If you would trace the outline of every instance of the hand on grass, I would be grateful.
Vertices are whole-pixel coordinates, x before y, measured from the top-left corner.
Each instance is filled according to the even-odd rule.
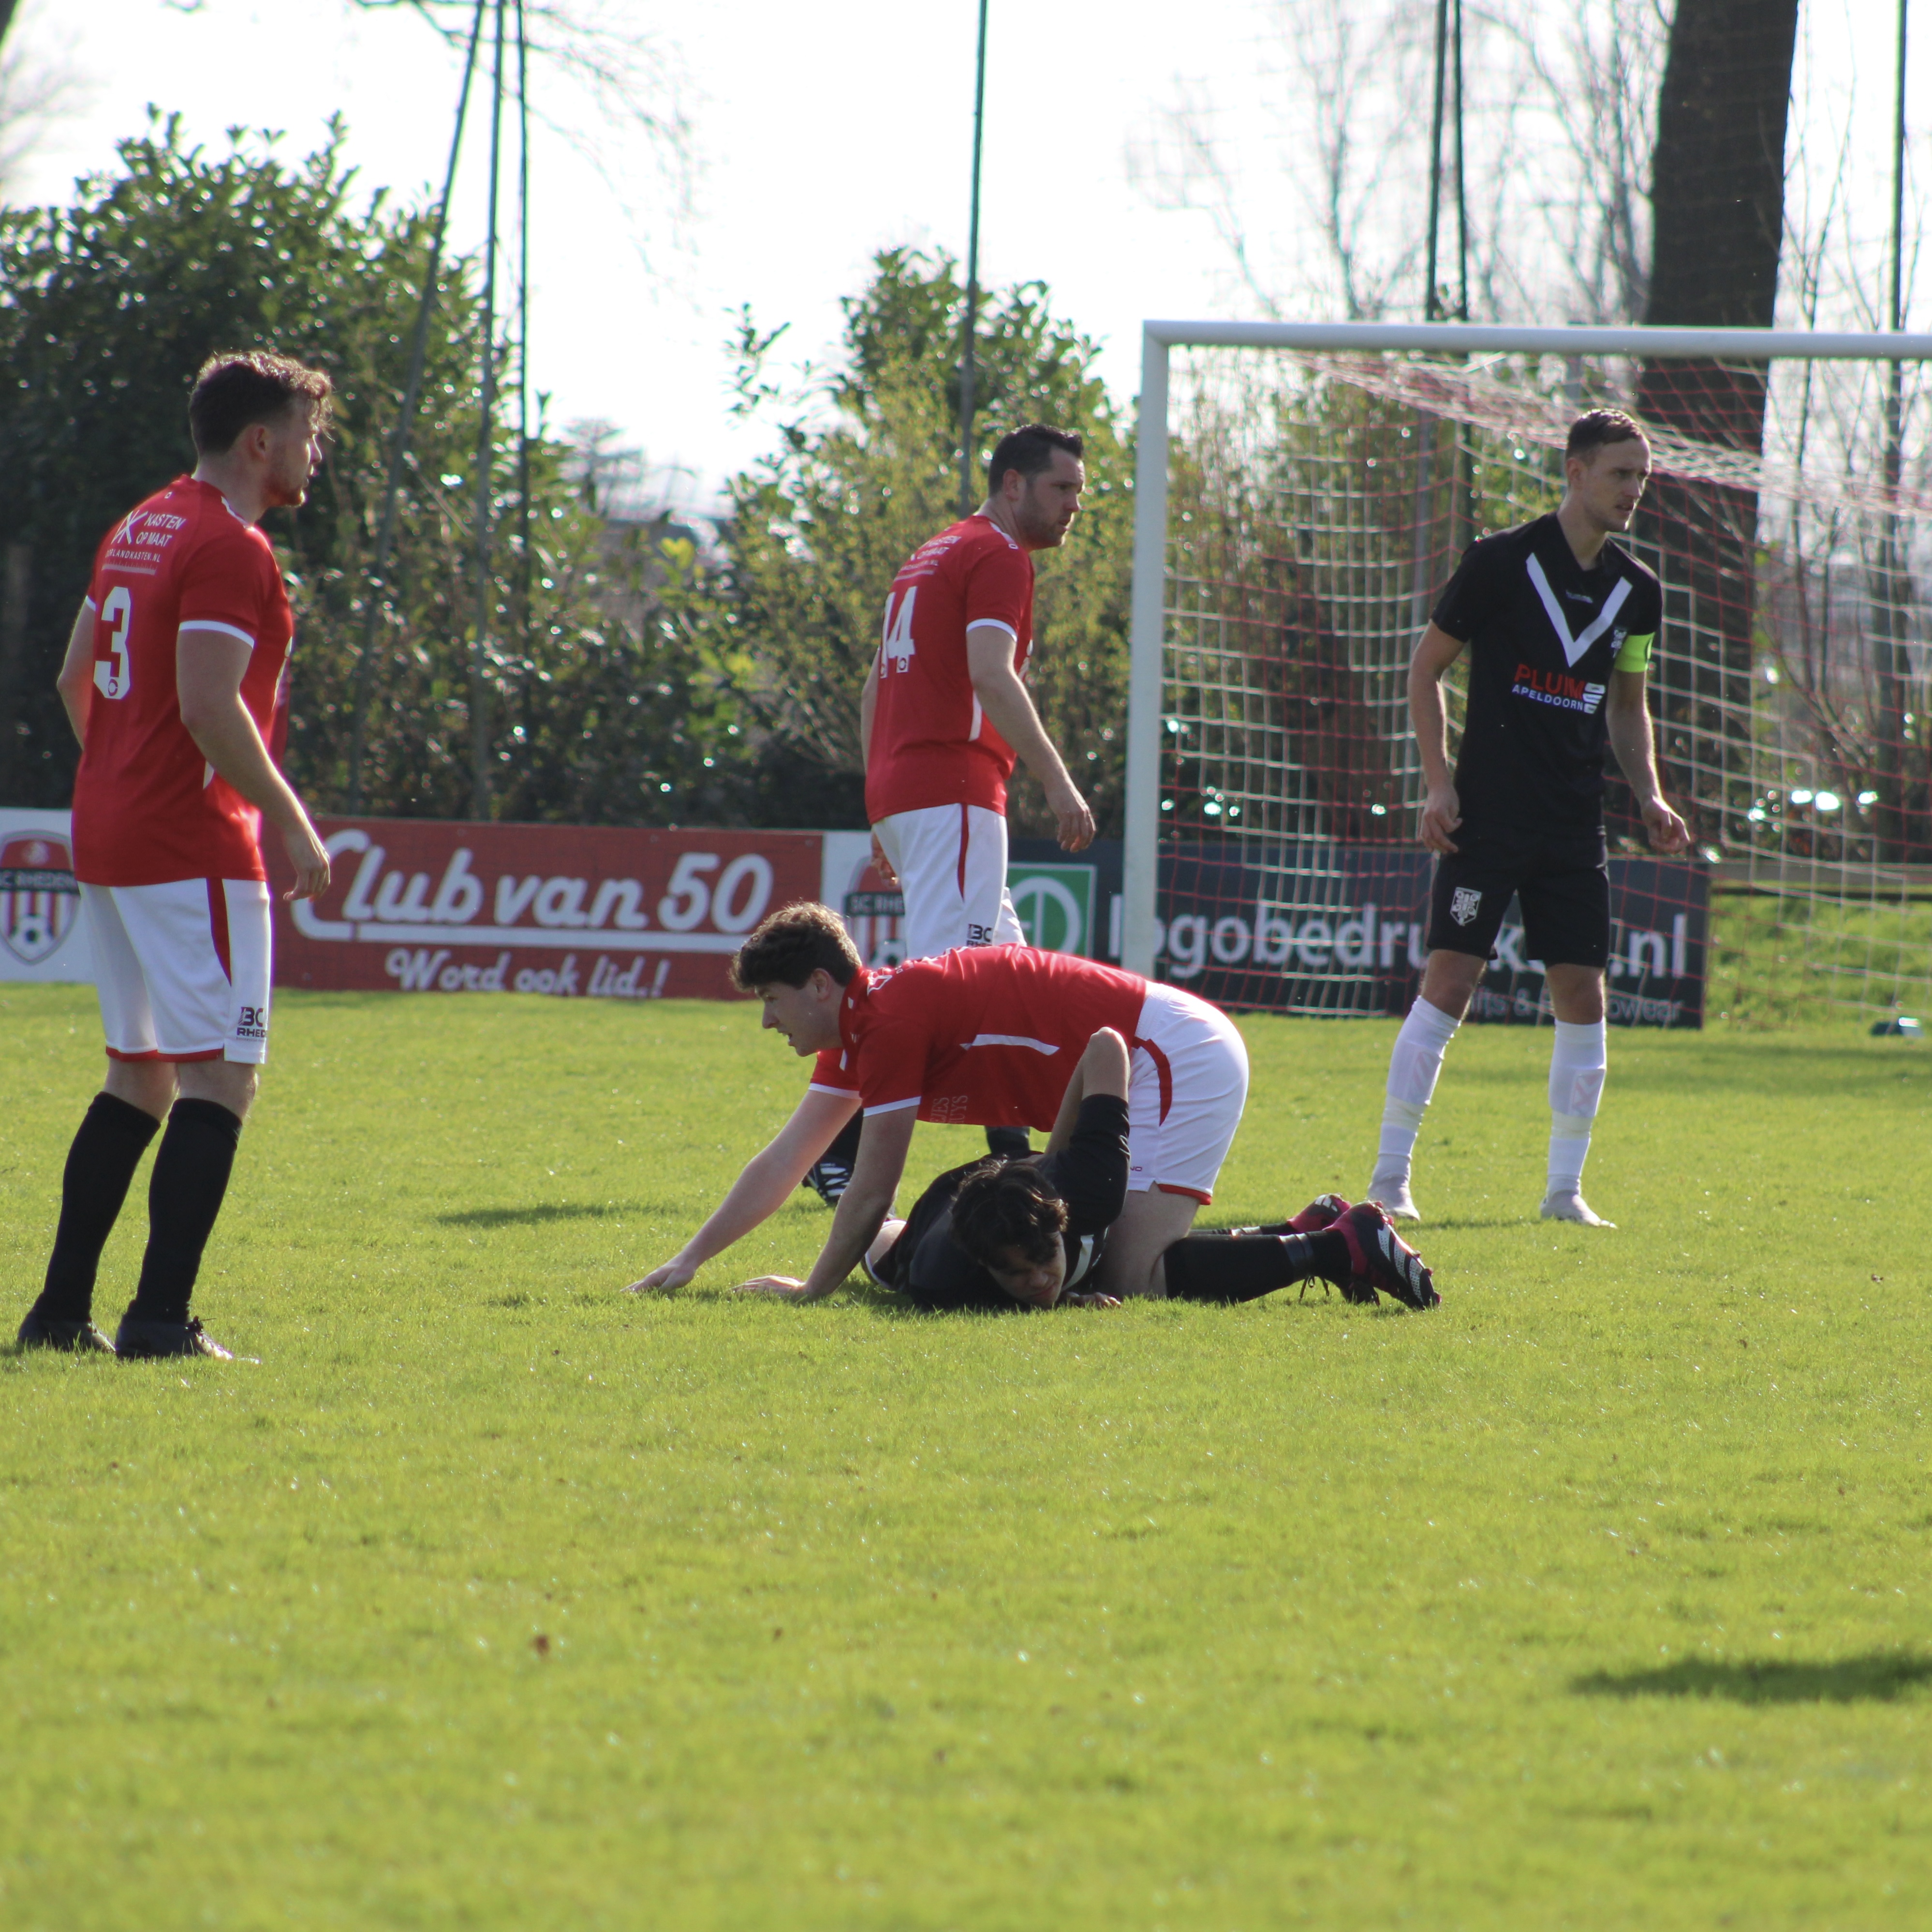
[[[638,1280],[627,1286],[623,1292],[636,1294],[654,1292],[670,1292],[685,1286],[697,1273],[696,1265],[676,1258],[657,1268]]]
[[[776,1298],[796,1300],[803,1299],[805,1284],[801,1280],[769,1274],[738,1284],[733,1292],[738,1294],[763,1295]]]
[[[1070,1291],[1062,1294],[1058,1306],[1089,1309],[1111,1309],[1120,1307],[1123,1304],[1119,1298],[1096,1292]]]

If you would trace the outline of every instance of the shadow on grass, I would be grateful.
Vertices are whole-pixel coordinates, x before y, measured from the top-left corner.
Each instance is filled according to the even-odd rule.
[[[443,1213],[433,1218],[444,1226],[489,1228],[541,1225],[556,1222],[615,1216],[627,1214],[675,1214],[675,1208],[627,1202],[595,1204],[541,1203],[517,1207],[486,1208]]]
[[[1573,1679],[1570,1688],[1581,1694],[1630,1698],[1645,1696],[1720,1699],[1745,1704],[1892,1702],[1917,1687],[1932,1682],[1932,1659],[1900,1651],[1882,1651],[1828,1661],[1806,1662],[1794,1660],[1685,1658],[1665,1666],[1624,1672],[1598,1672]]]

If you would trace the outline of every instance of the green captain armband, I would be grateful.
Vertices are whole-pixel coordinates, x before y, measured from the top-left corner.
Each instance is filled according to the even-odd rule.
[[[1654,640],[1654,633],[1626,635],[1614,661],[1613,668],[1616,671],[1642,675],[1647,668]]]

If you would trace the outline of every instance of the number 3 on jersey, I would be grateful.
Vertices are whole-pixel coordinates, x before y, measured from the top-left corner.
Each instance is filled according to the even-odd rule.
[[[126,641],[131,622],[131,596],[126,586],[117,586],[108,593],[100,613],[100,621],[111,627],[108,640],[109,658],[97,658],[93,670],[94,682],[104,696],[112,700],[126,698],[131,687],[131,666]]]
[[[891,667],[903,674],[908,670],[910,660],[916,654],[912,626],[917,586],[908,588],[902,597],[896,599],[889,595],[885,616],[880,668],[882,676],[887,669],[886,659],[892,660]]]

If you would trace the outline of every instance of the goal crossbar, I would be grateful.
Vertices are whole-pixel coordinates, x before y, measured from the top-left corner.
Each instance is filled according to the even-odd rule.
[[[1166,620],[1170,351],[1176,348],[1253,348],[1313,353],[1424,352],[1444,356],[1490,355],[1768,362],[1778,359],[1932,361],[1932,334],[1629,326],[1513,327],[1465,323],[1288,323],[1150,320],[1143,324],[1142,377],[1138,410],[1123,886],[1122,964],[1129,970],[1154,977],[1158,941],[1157,901],[1160,834],[1160,781]]]

